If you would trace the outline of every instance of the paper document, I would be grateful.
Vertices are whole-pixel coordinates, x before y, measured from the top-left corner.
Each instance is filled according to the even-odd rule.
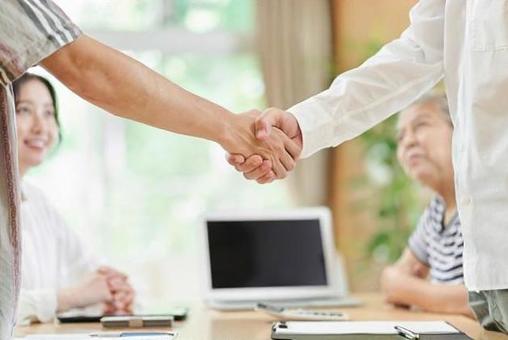
[[[341,321],[337,322],[333,321],[287,321],[287,329],[277,329],[283,334],[313,334],[317,335],[336,334],[397,334],[396,326],[401,326],[414,332],[420,334],[446,334],[461,333],[456,328],[443,321]]]

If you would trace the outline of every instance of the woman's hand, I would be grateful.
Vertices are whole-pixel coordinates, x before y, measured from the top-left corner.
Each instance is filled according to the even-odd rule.
[[[108,267],[102,267],[97,271],[107,276],[108,286],[112,295],[112,300],[104,305],[104,314],[114,314],[118,315],[125,314],[132,314],[133,310],[133,303],[135,295],[134,290],[128,281],[127,275],[116,270],[116,269]]]
[[[58,301],[57,300],[58,305],[57,310],[60,312],[73,308],[79,308],[100,303],[104,303],[106,304],[112,301],[113,295],[109,287],[107,275],[102,274],[98,271],[87,274],[83,279],[73,286],[66,288],[60,290],[57,297]]]

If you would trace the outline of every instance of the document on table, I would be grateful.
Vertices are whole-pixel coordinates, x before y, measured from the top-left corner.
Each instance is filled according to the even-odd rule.
[[[461,332],[454,327],[443,321],[342,321],[338,322],[332,321],[287,321],[284,327],[276,329],[282,334],[312,334],[317,335],[332,334],[336,335],[345,334],[397,334],[397,327],[401,326],[418,334],[456,334]]]

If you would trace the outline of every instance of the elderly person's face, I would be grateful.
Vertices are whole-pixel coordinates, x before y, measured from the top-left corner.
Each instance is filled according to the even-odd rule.
[[[398,142],[397,157],[404,170],[409,176],[427,186],[434,188],[447,174],[453,174],[451,155],[451,142],[453,129],[451,124],[442,112],[438,104],[431,102],[415,105],[402,112],[399,118],[398,129]]]

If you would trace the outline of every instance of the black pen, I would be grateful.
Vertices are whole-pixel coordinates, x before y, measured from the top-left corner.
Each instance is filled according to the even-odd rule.
[[[404,337],[404,338],[412,340],[419,339],[419,334],[416,333],[404,327],[400,326],[394,326],[394,327],[398,334]]]

